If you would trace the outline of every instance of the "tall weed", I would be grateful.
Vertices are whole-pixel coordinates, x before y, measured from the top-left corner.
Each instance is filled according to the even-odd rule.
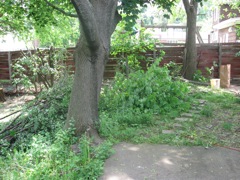
[[[74,137],[70,131],[59,130],[56,135],[53,141],[49,136],[40,135],[36,135],[32,138],[31,142],[30,147],[27,151],[19,150],[14,150],[14,152],[9,154],[5,157],[0,157],[0,179],[33,179],[35,180],[46,179],[96,179],[102,174],[104,161],[112,152],[111,147],[111,143],[106,142],[97,147],[91,146],[91,141],[85,136],[78,140]],[[80,154],[75,154],[71,149],[71,143],[79,143]]]

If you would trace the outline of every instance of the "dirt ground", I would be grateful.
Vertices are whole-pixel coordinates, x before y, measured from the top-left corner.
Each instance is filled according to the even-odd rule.
[[[226,89],[232,92],[237,93],[239,96],[240,94],[240,80],[235,80],[231,82],[230,88]]]
[[[5,96],[6,101],[2,103],[1,101],[0,104],[0,122],[6,122],[10,120],[18,115],[18,113],[16,113],[6,118],[3,118],[17,111],[21,110],[23,105],[28,102],[34,99],[35,97],[35,96],[27,94],[23,94],[25,95],[17,95]]]

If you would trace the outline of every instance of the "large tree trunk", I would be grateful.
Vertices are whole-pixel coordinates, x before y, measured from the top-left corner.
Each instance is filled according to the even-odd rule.
[[[80,39],[77,45],[74,57],[76,69],[70,102],[66,126],[68,128],[73,120],[76,130],[76,135],[80,135],[89,130],[90,132],[96,130],[95,126],[98,122],[98,104],[104,70],[105,65],[108,59],[110,44],[110,39],[112,34],[121,18],[117,12],[117,0],[71,0],[78,14],[81,26],[80,30],[81,34]]]
[[[103,76],[105,60],[107,56],[106,52],[99,50],[97,51],[93,60],[91,60],[91,55],[85,54],[87,50],[86,46],[84,47],[83,43],[80,39],[79,44],[76,48],[75,57],[74,55],[76,69],[75,74],[70,103],[68,111],[67,126],[69,128],[70,120],[74,120],[76,130],[76,134],[79,135],[86,131],[89,128],[94,130],[94,125],[98,120],[98,107],[99,89],[101,88],[101,84]]]
[[[187,0],[183,0],[184,5],[187,16],[187,25],[186,40],[186,44],[185,48],[186,48],[184,61],[183,62],[183,76],[187,79],[192,80],[195,72],[196,72],[197,68],[197,56],[196,37],[196,31],[197,15],[197,11],[198,3],[194,0]]]

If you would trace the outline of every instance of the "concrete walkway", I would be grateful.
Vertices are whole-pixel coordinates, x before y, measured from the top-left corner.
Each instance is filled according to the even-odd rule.
[[[150,145],[148,144],[136,145],[125,143],[120,143],[113,148],[117,151],[105,163],[104,175],[99,179],[104,180],[240,180],[240,152],[219,147],[215,147],[207,149],[203,147],[180,147],[164,145]]]

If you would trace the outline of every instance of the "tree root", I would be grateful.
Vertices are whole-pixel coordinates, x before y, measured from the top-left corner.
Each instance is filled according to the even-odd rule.
[[[90,127],[90,129],[89,127],[86,133],[87,136],[91,138],[93,138],[93,143],[92,141],[93,145],[97,146],[101,144],[103,141],[99,135],[98,131],[94,128]]]
[[[92,143],[90,144],[93,148],[94,147],[98,146],[103,143],[104,140],[100,137],[98,132],[95,128],[89,127],[85,133],[85,135],[89,140]],[[71,151],[75,153],[76,154],[80,154],[81,152],[81,150],[79,146],[79,143],[75,144],[74,144],[70,146]]]

